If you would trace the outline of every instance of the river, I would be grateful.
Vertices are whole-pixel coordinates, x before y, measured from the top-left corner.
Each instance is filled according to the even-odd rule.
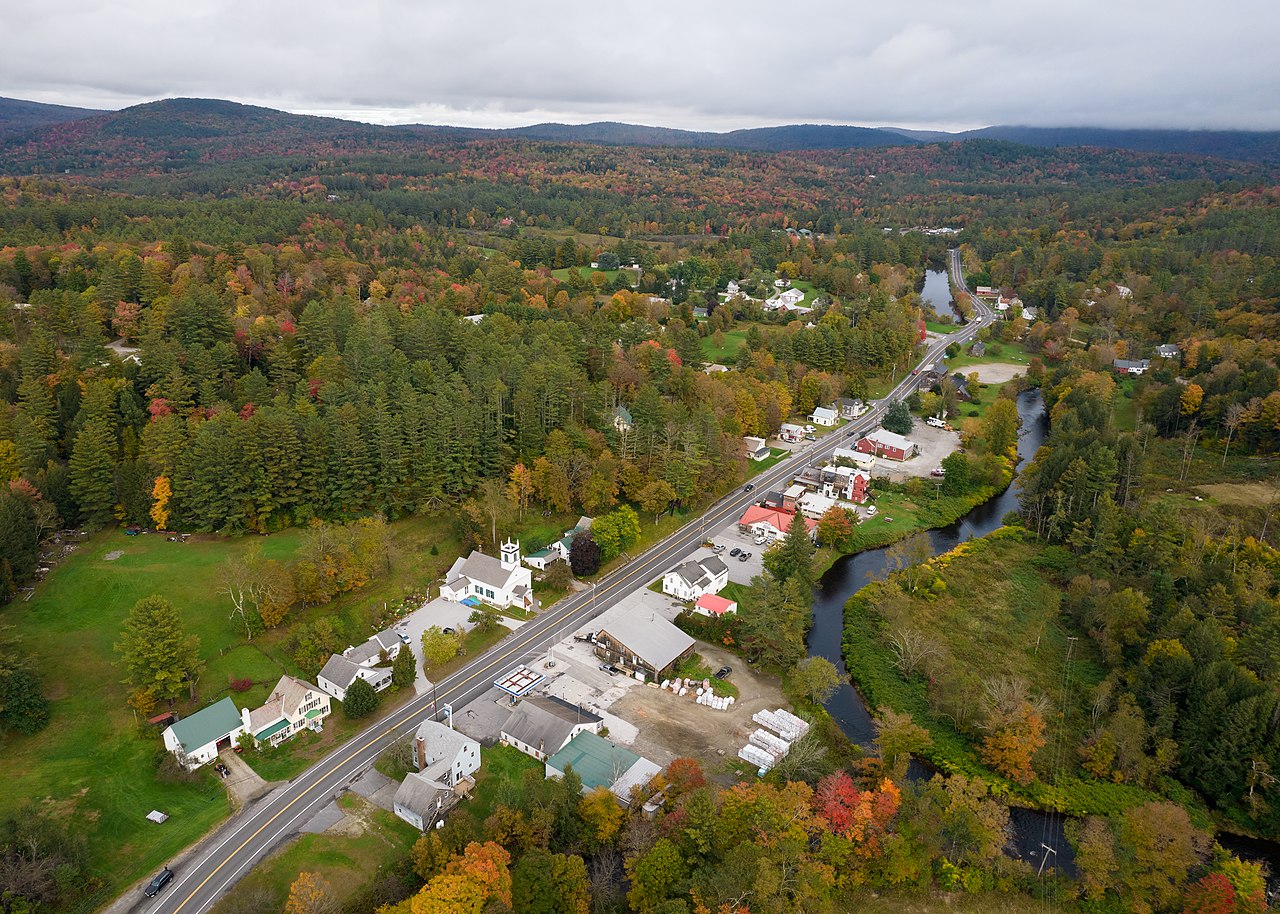
[[[851,741],[870,749],[875,735],[871,717],[861,697],[850,684],[842,656],[843,606],[854,593],[884,574],[887,549],[875,549],[840,558],[820,579],[814,595],[813,622],[807,641],[809,655],[823,656],[837,666],[843,684],[825,705],[828,711]],[[1054,858],[1049,862],[1066,875],[1074,875],[1073,851],[1063,834],[1063,817],[1026,809],[1012,808],[1010,846],[1018,857],[1037,869],[1042,865],[1044,845],[1054,848]],[[953,525],[928,532],[932,555],[944,553],[967,539],[982,536],[1000,527],[1005,514],[1018,508],[1019,481],[1016,475],[1013,484],[997,497],[978,506]],[[1017,406],[1022,423],[1018,446],[1018,467],[1035,454],[1047,435],[1048,423],[1039,390],[1031,390],[1018,395]],[[913,762],[908,776],[914,779],[929,776],[923,765]]]
[[[861,698],[849,684],[842,657],[843,608],[849,597],[884,573],[887,549],[874,549],[840,558],[819,580],[813,603],[813,624],[807,640],[809,654],[825,657],[835,664],[845,684],[826,704],[827,710],[849,738],[863,747],[869,747],[874,739],[874,730],[870,716]],[[955,524],[928,532],[933,556],[948,551],[967,539],[982,536],[1000,527],[1004,515],[1018,508],[1019,485],[1016,476],[1013,484],[997,497],[976,507]],[[1048,428],[1042,399],[1037,389],[1019,394],[1017,402],[1022,424],[1018,447],[1019,467],[1034,454],[1045,438]]]
[[[877,549],[842,557],[819,579],[813,601],[813,624],[807,639],[808,654],[826,657],[836,666],[843,684],[826,704],[827,711],[851,740],[864,748],[871,748],[875,734],[872,719],[860,695],[851,687],[842,656],[843,606],[853,594],[884,574],[887,549]],[[1052,861],[1065,875],[1074,875],[1074,851],[1063,835],[1064,817],[1016,807],[1011,809],[1011,848],[1034,868],[1041,865],[1043,844],[1054,848],[1056,859]],[[982,536],[1000,527],[1005,514],[1018,509],[1019,480],[1016,475],[1012,485],[997,497],[973,509],[955,524],[928,532],[933,556],[947,551],[967,539]],[[1037,452],[1048,432],[1048,422],[1039,390],[1020,393],[1016,404],[1022,422],[1018,446],[1018,470]],[[1265,863],[1270,873],[1268,888],[1271,898],[1280,897],[1280,844],[1219,832],[1218,842],[1242,859]],[[914,761],[908,776],[914,779],[929,776],[924,766]],[[941,278],[943,293],[948,294],[945,274],[929,272]]]
[[[940,316],[950,314],[960,323],[964,322],[963,318],[955,308],[947,273],[943,271],[933,270],[926,270],[923,288],[919,291],[922,301],[929,306]]]

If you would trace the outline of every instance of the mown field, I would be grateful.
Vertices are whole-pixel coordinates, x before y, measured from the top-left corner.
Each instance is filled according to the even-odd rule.
[[[132,537],[112,529],[88,537],[47,576],[29,600],[7,606],[0,621],[12,627],[36,663],[53,704],[50,726],[32,737],[11,736],[0,745],[0,765],[6,773],[7,788],[0,793],[0,813],[12,812],[28,800],[75,819],[81,826],[95,873],[104,881],[103,897],[116,893],[189,845],[230,811],[220,780],[202,771],[194,783],[167,783],[156,776],[163,749],[158,731],[137,720],[129,705],[114,647],[122,624],[134,602],[153,593],[163,595],[178,608],[187,631],[199,637],[207,668],[197,686],[197,701],[177,706],[184,714],[231,693],[241,708],[257,706],[284,672],[299,674],[285,647],[291,625],[323,616],[342,622],[353,638],[370,631],[382,605],[428,584],[445,570],[459,549],[450,523],[423,516],[392,524],[393,559],[391,572],[323,606],[297,611],[281,629],[247,640],[230,616],[228,598],[218,594],[220,573],[228,559],[259,552],[266,558],[289,560],[301,547],[303,532],[294,529],[264,537],[237,538],[193,537],[186,542],[171,542],[155,533]],[[291,776],[356,728],[335,712],[324,734],[275,753],[246,757],[268,778]],[[251,678],[255,685],[245,693],[229,692],[230,678]],[[153,808],[170,814],[162,826],[144,819]]]

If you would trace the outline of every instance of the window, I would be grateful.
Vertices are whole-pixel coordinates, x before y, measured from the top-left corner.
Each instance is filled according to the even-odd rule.
[[[490,589],[489,589],[485,591],[488,598],[494,598],[494,591]]]

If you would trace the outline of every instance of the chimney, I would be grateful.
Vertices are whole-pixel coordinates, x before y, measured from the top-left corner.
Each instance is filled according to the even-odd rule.
[[[425,740],[421,737],[415,738],[415,755],[418,772],[424,771],[427,766],[427,762]]]

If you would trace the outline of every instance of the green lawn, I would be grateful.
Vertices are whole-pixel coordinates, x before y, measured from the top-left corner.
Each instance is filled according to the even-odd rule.
[[[933,333],[942,334],[949,334],[961,328],[961,326],[953,323],[949,324],[926,320],[925,322],[927,330]]]
[[[625,274],[628,281],[633,285],[635,284],[636,271],[632,269],[604,270],[595,270],[588,266],[573,268],[564,268],[551,271],[552,277],[562,282],[567,280],[572,270],[576,269],[580,276],[588,280],[595,272],[603,273],[610,285],[621,275]]]
[[[738,687],[728,680],[722,680],[714,678],[715,668],[709,665],[699,654],[695,653],[678,663],[673,671],[675,677],[697,680],[709,680],[714,694],[723,697],[732,696],[736,698],[739,693]]]
[[[350,829],[336,833],[305,834],[252,869],[213,909],[215,914],[252,909],[276,911],[284,909],[291,885],[301,872],[319,872],[329,885],[327,901],[335,911],[377,877],[405,870],[409,852],[420,835],[412,826],[356,795],[346,794],[337,801],[347,815]]]
[[[784,448],[770,448],[771,456],[759,461],[749,460],[747,468],[747,480],[753,477],[776,465],[790,456],[791,452]]]
[[[283,672],[299,673],[284,649],[288,627],[246,640],[230,617],[226,597],[217,595],[219,574],[227,559],[260,549],[266,558],[289,559],[298,549],[303,535],[297,530],[233,539],[194,537],[182,544],[155,534],[130,537],[112,529],[89,537],[40,584],[31,599],[5,608],[5,623],[12,626],[42,674],[52,705],[52,721],[45,731],[30,737],[9,736],[0,746],[0,764],[6,772],[6,788],[0,795],[0,813],[8,813],[30,799],[75,816],[87,841],[91,867],[104,883],[103,895],[115,894],[199,838],[230,811],[220,781],[203,775],[196,784],[163,784],[155,774],[163,751],[158,731],[139,725],[128,705],[113,647],[129,609],[139,598],[160,593],[176,605],[189,632],[200,637],[202,654],[208,666],[199,683],[196,703],[178,706],[184,714],[226,695],[231,678],[251,678],[255,686],[233,698],[242,708],[260,702]],[[370,630],[383,606],[441,575],[458,552],[449,524],[424,516],[391,525],[397,555],[391,573],[324,606],[300,610],[290,623],[325,616],[343,622],[354,637]],[[144,818],[154,808],[171,815],[161,827]],[[279,767],[293,772],[308,762],[305,753]],[[123,553],[111,562],[104,556],[116,551]]]
[[[479,823],[483,823],[498,803],[521,791],[524,772],[533,770],[543,774],[546,768],[542,763],[510,746],[495,746],[481,750],[481,766],[475,775],[476,787],[464,808]]]
[[[724,364],[731,364],[736,360],[738,351],[748,335],[746,330],[731,330],[723,333],[723,344],[716,347],[712,334],[701,338],[700,343],[703,354],[709,362]]]

